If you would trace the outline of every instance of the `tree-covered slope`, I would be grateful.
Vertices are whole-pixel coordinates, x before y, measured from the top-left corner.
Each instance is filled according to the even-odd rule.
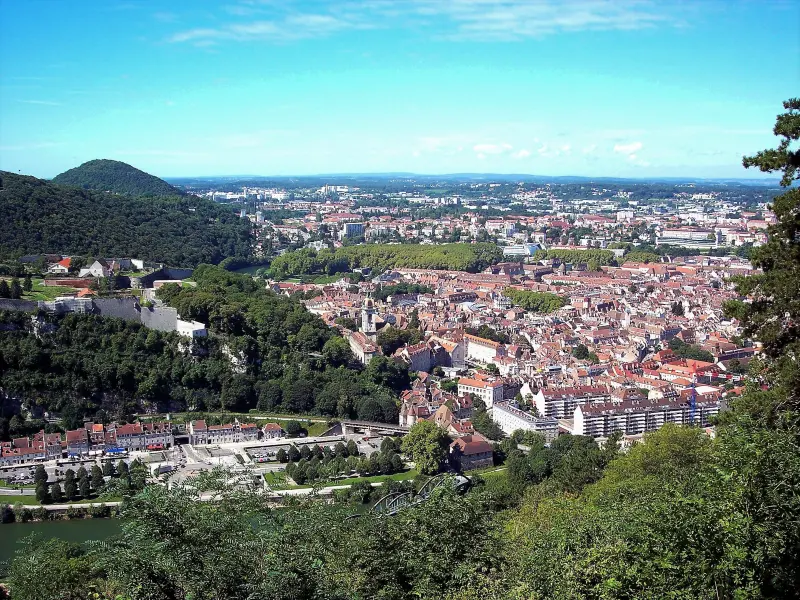
[[[54,178],[52,182],[61,185],[77,186],[81,188],[129,195],[168,196],[182,195],[185,193],[160,179],[123,162],[105,159],[95,159],[62,173]]]
[[[200,263],[217,263],[229,256],[245,256],[249,254],[251,234],[249,224],[235,215],[231,209],[193,196],[141,198],[101,193],[56,185],[36,178],[0,171],[0,220],[3,224],[3,234],[0,238],[0,256],[42,253],[76,254],[109,257],[130,257],[167,263],[172,266],[195,266]]]

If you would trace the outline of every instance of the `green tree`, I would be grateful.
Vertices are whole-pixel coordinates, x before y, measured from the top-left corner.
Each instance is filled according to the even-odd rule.
[[[14,277],[11,282],[10,289],[10,298],[15,299],[21,299],[23,292],[22,286],[21,286],[18,278]]]
[[[0,279],[0,298],[11,298],[11,292],[8,284],[5,279]]]
[[[78,481],[78,486],[80,494],[83,499],[89,499],[91,494],[90,483],[89,478],[84,472],[84,476],[79,476]]]
[[[112,461],[103,461],[102,472],[103,476],[107,477],[111,477],[115,474],[114,471],[114,466]]]
[[[38,502],[42,503],[46,503],[50,501],[50,497],[48,485],[41,482],[36,485],[35,492],[36,498]]]
[[[589,350],[585,345],[581,343],[572,349],[572,354],[576,359],[583,360],[587,359],[589,355]]]
[[[31,292],[32,290],[32,280],[30,275],[26,274],[24,278],[23,285],[23,290],[27,293]]]
[[[77,498],[78,494],[78,488],[77,483],[75,477],[75,473],[72,469],[68,469],[65,473],[64,486],[64,495],[69,502],[73,501]]]
[[[48,481],[48,475],[43,465],[39,464],[36,468],[34,474],[34,482],[37,486],[42,483],[46,484]]]
[[[760,272],[748,277],[735,278],[737,292],[752,299],[749,303],[732,301],[726,305],[727,313],[740,319],[745,325],[745,335],[753,336],[764,345],[764,352],[771,362],[766,368],[787,391],[786,401],[796,410],[800,407],[800,370],[796,367],[800,354],[800,305],[796,291],[800,286],[800,188],[794,187],[775,199],[771,207],[779,222],[768,229],[768,243],[752,251],[751,262]],[[784,102],[785,113],[778,116],[773,131],[780,139],[777,149],[764,150],[742,160],[745,168],[756,167],[765,172],[783,172],[782,185],[788,188],[800,175],[800,151],[792,147],[800,137],[800,97]]]
[[[93,464],[91,471],[91,485],[94,491],[97,493],[102,489],[104,485],[104,481],[102,469],[96,464]]]
[[[287,422],[285,427],[287,435],[290,437],[295,437],[301,434],[304,430],[302,426],[297,420],[291,420]]]
[[[284,448],[280,448],[277,453],[276,456],[276,460],[280,463],[287,463],[288,461],[288,456],[286,451]]]
[[[54,482],[50,487],[50,492],[51,498],[54,503],[58,503],[62,502],[64,498],[61,486],[59,482]]]
[[[346,443],[347,455],[349,457],[358,457],[360,453],[359,452],[356,442],[351,439]]]
[[[402,450],[415,464],[420,473],[431,475],[439,472],[447,457],[447,445],[449,441],[444,431],[431,421],[419,421],[412,426],[408,434],[402,440]]]

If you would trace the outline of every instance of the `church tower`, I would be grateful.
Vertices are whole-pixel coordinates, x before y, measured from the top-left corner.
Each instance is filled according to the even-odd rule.
[[[362,331],[367,337],[373,340],[376,338],[375,308],[373,299],[368,294],[364,301],[362,312]]]

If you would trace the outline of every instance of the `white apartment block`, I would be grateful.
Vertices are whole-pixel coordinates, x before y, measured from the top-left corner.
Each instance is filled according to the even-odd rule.
[[[638,401],[611,402],[579,405],[575,408],[573,434],[578,435],[585,435],[593,437],[607,437],[616,431],[620,431],[627,435],[635,435],[658,429],[666,423],[674,423],[686,425],[693,424],[703,427],[710,426],[710,418],[718,413],[720,409],[719,399],[697,400],[693,422],[691,415],[691,408],[685,400],[673,399],[665,399]]]
[[[487,408],[492,408],[495,402],[502,402],[503,398],[503,384],[502,380],[489,380],[465,378],[460,378],[458,384],[458,393],[460,396],[473,394],[484,402]]]
[[[557,436],[558,430],[558,421],[555,419],[537,417],[514,406],[508,402],[496,402],[492,409],[492,419],[500,428],[505,433],[509,435],[518,430],[528,431],[532,431],[543,434],[547,442],[552,441]]]

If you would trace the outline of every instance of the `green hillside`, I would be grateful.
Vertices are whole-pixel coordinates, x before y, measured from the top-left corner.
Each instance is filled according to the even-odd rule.
[[[56,184],[75,186],[87,189],[130,195],[159,196],[168,196],[181,195],[185,193],[160,179],[123,162],[104,159],[96,159],[64,172],[54,178],[52,182]]]
[[[133,257],[151,261],[164,262],[172,266],[195,266],[201,263],[217,263],[229,256],[247,256],[250,251],[250,228],[248,223],[238,218],[230,208],[219,205],[209,200],[188,196],[148,198],[121,196],[61,186],[32,177],[0,171],[0,215],[4,228],[0,241],[0,256],[46,253],[74,254],[110,257]]]

